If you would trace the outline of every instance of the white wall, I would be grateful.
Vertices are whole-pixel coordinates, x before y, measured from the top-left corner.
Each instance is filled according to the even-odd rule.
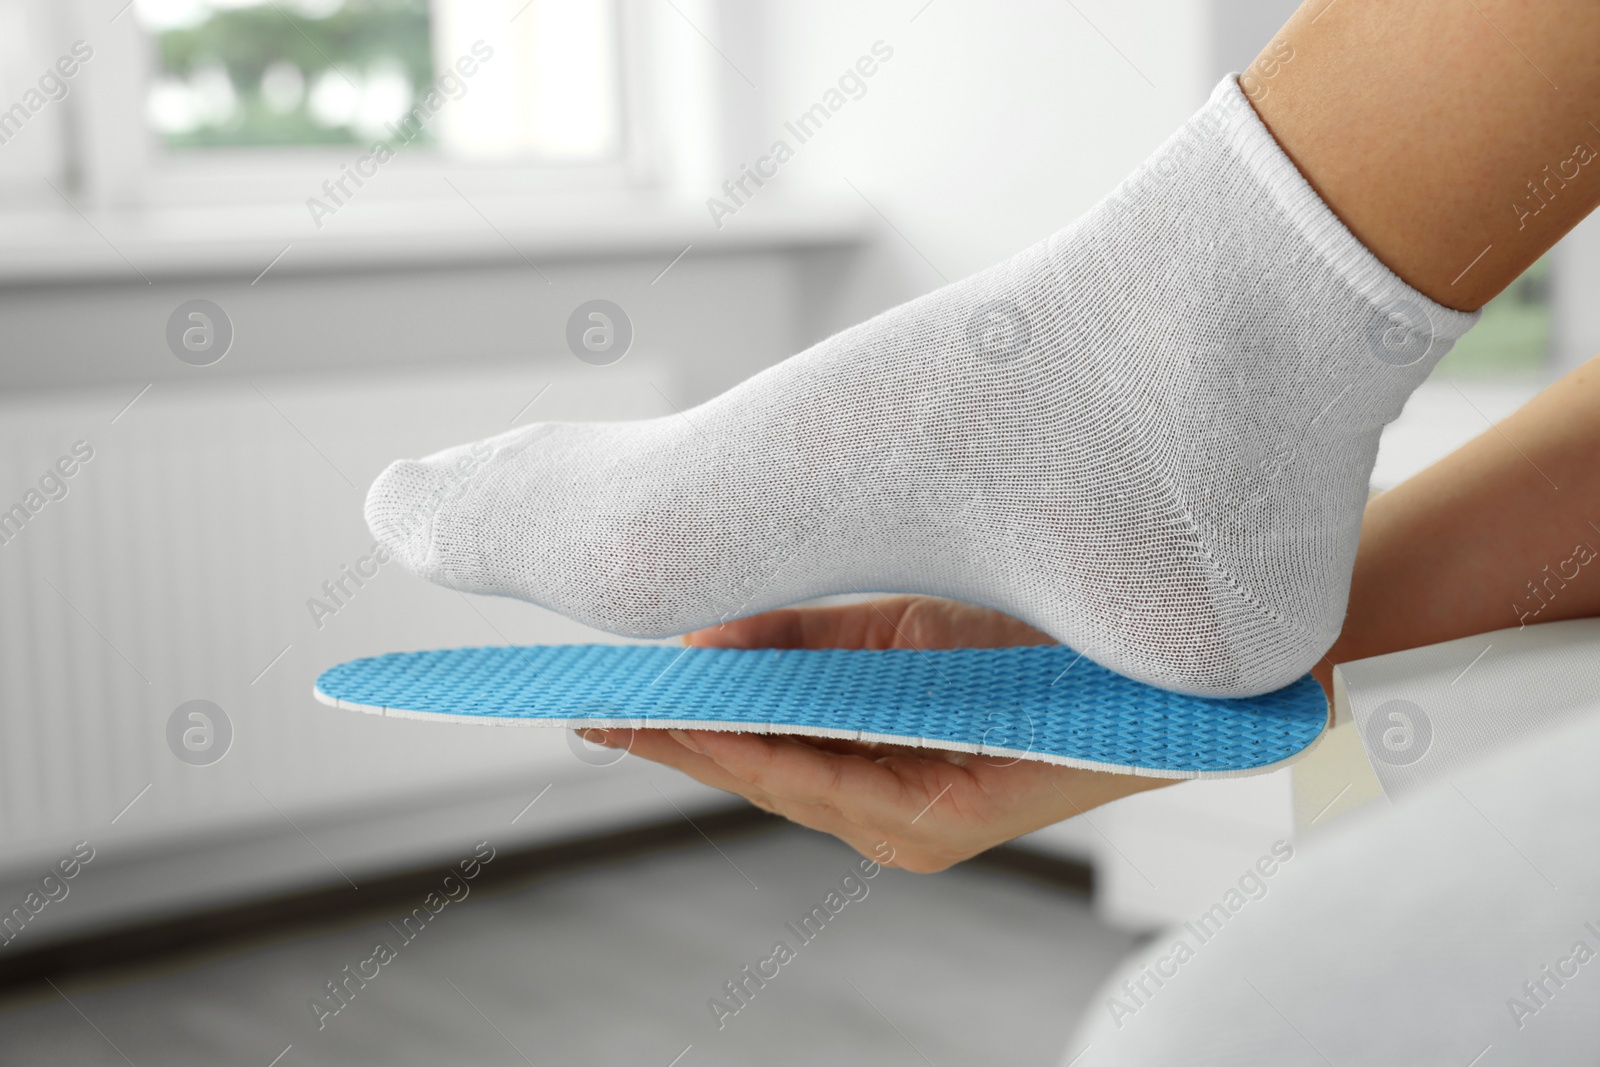
[[[1559,372],[1571,370],[1600,352],[1600,280],[1600,215],[1592,215],[1566,236],[1553,252],[1552,289],[1551,294],[1554,316],[1552,347],[1552,365]]]
[[[759,88],[735,79],[723,89],[739,103],[725,178],[785,138],[797,151],[759,198],[810,195],[869,204],[879,235],[871,251],[847,261],[817,263],[814,338],[1001,260],[1069,223],[1106,193],[1201,103],[1209,86],[1205,6],[1181,0],[1132,4],[1085,0],[1076,6],[1019,0],[980,4],[966,0],[906,0],[892,4],[780,0],[765,6],[757,29],[740,28],[718,43]],[[849,103],[802,145],[783,126],[808,108],[880,39],[895,52],[867,81],[866,95]]]

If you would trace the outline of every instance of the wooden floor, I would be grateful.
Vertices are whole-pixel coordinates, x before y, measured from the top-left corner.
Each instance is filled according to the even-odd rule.
[[[409,942],[381,919],[313,933],[290,929],[272,943],[105,980],[79,978],[8,999],[0,1009],[0,1062],[85,1067],[248,1065],[252,1067],[577,1064],[697,1067],[812,1064],[935,1065],[1056,1065],[1075,1021],[1107,972],[1133,947],[1134,939],[1096,923],[1083,896],[1005,872],[972,867],[929,877],[890,871],[841,889],[857,858],[831,838],[787,829],[610,863],[446,904]],[[781,940],[794,954],[742,1007],[723,985],[772,955]],[[347,965],[375,975],[335,1014],[319,1014],[310,1004]],[[792,928],[832,891],[837,912],[806,942]],[[714,998],[739,1011],[717,1020],[707,1002]],[[382,941],[393,955],[388,963],[366,963]]]

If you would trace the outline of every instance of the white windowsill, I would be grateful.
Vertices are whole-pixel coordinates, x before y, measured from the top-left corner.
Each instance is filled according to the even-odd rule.
[[[611,192],[590,196],[490,197],[354,202],[316,227],[304,203],[249,207],[195,207],[77,213],[69,208],[0,212],[0,286],[83,281],[141,282],[164,277],[228,274],[254,278],[271,264],[271,273],[497,263],[664,253],[663,265],[690,244],[703,252],[843,246],[863,241],[870,228],[865,206],[842,200],[774,197],[751,203],[717,229],[702,203]]]

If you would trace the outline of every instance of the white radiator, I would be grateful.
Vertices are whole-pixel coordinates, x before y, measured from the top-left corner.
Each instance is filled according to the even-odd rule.
[[[542,419],[633,418],[672,413],[673,382],[637,361],[607,368],[541,366],[329,380],[208,380],[198,369],[191,384],[8,398],[0,407],[0,513],[0,633],[0,912],[7,911],[79,840],[97,850],[64,899],[42,912],[25,937],[35,941],[156,912],[400,867],[452,850],[467,836],[511,845],[704,807],[713,795],[672,772],[631,759],[603,768],[584,762],[563,732],[402,722],[330,709],[312,701],[312,681],[321,670],[351,656],[436,646],[609,639],[526,604],[443,591],[388,564],[358,586],[347,574],[373,547],[360,513],[366,485],[387,462]],[[186,764],[168,745],[168,720],[180,703],[209,700],[224,710],[235,736],[225,757],[206,766]]]

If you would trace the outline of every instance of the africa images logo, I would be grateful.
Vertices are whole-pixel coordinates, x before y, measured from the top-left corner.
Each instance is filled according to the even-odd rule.
[[[1393,699],[1382,704],[1369,715],[1362,727],[1367,752],[1370,757],[1392,766],[1407,766],[1421,760],[1430,750],[1433,737],[1433,729],[1430,717],[1420,706],[1409,700]]]

